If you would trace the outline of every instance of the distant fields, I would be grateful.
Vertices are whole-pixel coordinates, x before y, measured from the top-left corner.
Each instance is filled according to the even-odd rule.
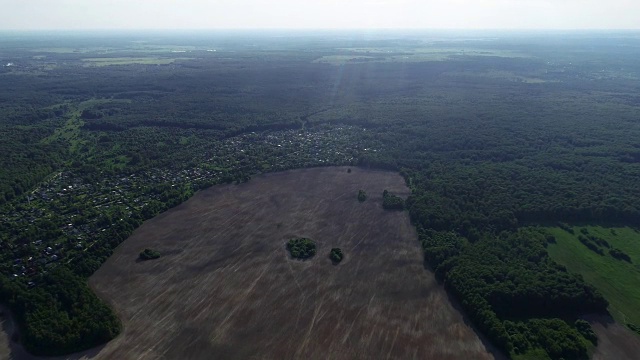
[[[188,58],[172,58],[150,57],[138,57],[134,58],[130,57],[123,57],[117,58],[106,57],[102,58],[88,58],[82,59],[86,66],[98,66],[121,65],[137,64],[158,65],[163,65],[170,64],[178,60],[188,60]]]
[[[607,228],[591,226],[573,227],[574,235],[557,227],[548,228],[548,231],[556,237],[557,243],[548,245],[548,250],[552,259],[565,266],[571,271],[582,275],[586,281],[596,286],[610,303],[609,310],[614,318],[624,324],[629,323],[640,324],[640,234],[635,230],[627,227],[623,228]],[[578,235],[583,235],[579,229],[586,228],[589,234],[605,240],[614,248],[620,249],[631,257],[631,263],[613,258],[605,249],[603,256],[589,249],[578,240]]]
[[[324,56],[315,60],[314,62],[338,65],[351,62],[409,62],[440,61],[449,60],[456,57],[467,56],[472,57],[483,56],[509,58],[517,58],[528,57],[530,56],[519,52],[504,50],[495,50],[466,48],[432,48],[429,47],[417,49],[413,48],[404,50],[401,48],[391,50],[375,48],[348,48],[340,49],[346,53]]]

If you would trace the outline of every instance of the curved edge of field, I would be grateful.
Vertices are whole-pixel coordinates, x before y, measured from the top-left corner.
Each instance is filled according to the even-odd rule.
[[[16,359],[16,354],[21,352],[20,346],[11,339],[14,337],[15,331],[14,322],[11,314],[8,308],[4,305],[0,305],[0,359]]]
[[[422,253],[414,229],[404,212],[384,211],[381,206],[383,189],[405,197],[410,193],[399,174],[355,168],[338,167],[305,169],[262,175],[245,184],[215,187],[201,192],[183,204],[147,222],[122,244],[89,281],[95,291],[115,309],[125,325],[122,335],[108,344],[95,358],[247,358],[276,359],[299,358],[419,358],[424,359],[489,358],[493,357],[448,300],[446,292],[436,282],[433,274],[424,269]],[[285,247],[286,240],[297,236],[311,237],[316,243],[319,253],[309,261],[290,260]],[[164,254],[159,260],[136,262],[140,250],[148,247]],[[331,247],[342,247],[346,258],[338,265],[333,265],[327,256]],[[356,199],[358,188],[367,191],[368,199],[361,204]]]
[[[201,359],[218,358],[266,359],[319,358],[346,359],[391,358],[400,359],[490,359],[494,357],[493,348],[480,339],[430,271],[424,268],[422,250],[406,212],[382,210],[382,191],[386,189],[402,197],[409,196],[409,190],[397,173],[370,170],[353,167],[328,167],[297,170],[261,175],[244,184],[216,186],[200,192],[182,204],[146,222],[127,239],[88,281],[93,290],[112,307],[122,321],[123,333],[102,347],[61,358],[68,359],[139,359],[178,358]],[[288,239],[297,236],[310,237],[317,243],[318,253],[308,261],[291,260],[284,245]],[[157,249],[163,256],[158,260],[138,261],[138,253],[145,248]],[[332,247],[341,247],[346,258],[335,266],[327,256]],[[361,204],[357,199],[358,189],[367,191],[368,199]],[[29,359],[35,358],[16,351],[13,359]]]

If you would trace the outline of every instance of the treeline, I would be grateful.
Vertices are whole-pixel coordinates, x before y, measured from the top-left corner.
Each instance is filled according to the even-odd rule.
[[[442,232],[426,229],[418,225],[419,237],[425,252],[425,259],[448,290],[459,299],[465,311],[477,326],[497,345],[506,351],[521,354],[541,348],[552,358],[586,358],[588,347],[575,322],[581,314],[606,312],[608,302],[591,286],[585,283],[582,278],[568,273],[566,269],[550,260],[545,249],[547,238],[539,230],[523,229],[513,232],[504,232],[496,236],[488,234],[474,243],[452,232]]]
[[[119,334],[121,327],[120,322],[106,304],[96,297],[86,283],[86,279],[75,274],[64,266],[59,266],[49,273],[42,276],[38,287],[28,288],[18,282],[9,281],[4,275],[0,275],[0,301],[9,307],[17,323],[21,342],[28,351],[35,355],[62,355],[84,350],[103,344]]]

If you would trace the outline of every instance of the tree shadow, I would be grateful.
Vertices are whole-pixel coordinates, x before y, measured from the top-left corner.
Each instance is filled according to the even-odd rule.
[[[106,347],[107,343],[98,346],[84,351],[62,356],[46,357],[30,354],[22,345],[19,341],[20,339],[20,335],[15,325],[15,322],[11,313],[6,307],[0,305],[0,319],[2,319],[2,326],[0,330],[6,334],[8,338],[9,352],[9,356],[7,360],[87,360],[96,358],[102,351]]]
[[[608,313],[604,313],[606,314],[589,314],[581,316],[580,318],[585,320],[592,324],[596,323],[601,325],[606,328],[616,323],[612,316]]]
[[[423,268],[427,271],[436,279],[438,286],[442,286],[449,302],[455,310],[461,314],[464,324],[470,327],[478,337],[487,351],[497,360],[505,360],[510,359],[501,350],[491,343],[488,339],[475,325],[469,318],[456,298],[449,293],[444,286],[442,279],[437,276],[436,275],[434,270],[425,258],[423,261]]]
[[[470,327],[478,337],[487,351],[497,360],[507,360],[510,358],[504,354],[502,350],[501,350],[490,342],[486,336],[481,332],[469,318],[458,301],[445,289],[445,292],[448,300],[452,307],[458,311],[462,316],[464,324]]]

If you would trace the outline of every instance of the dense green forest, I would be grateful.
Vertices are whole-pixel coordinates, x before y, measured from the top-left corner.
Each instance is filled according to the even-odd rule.
[[[638,82],[640,75],[640,36],[635,33],[482,33],[462,37],[454,33],[306,34],[240,33],[89,35],[4,34],[0,36],[0,149],[4,155],[0,159],[0,300],[11,308],[19,325],[21,342],[34,354],[56,355],[89,348],[115,337],[120,327],[113,313],[89,290],[85,281],[129,234],[144,221],[190,197],[196,190],[217,184],[249,181],[254,174],[310,166],[355,165],[400,171],[413,193],[406,201],[389,194],[386,208],[407,209],[418,230],[426,261],[480,331],[511,357],[585,358],[595,339],[580,317],[586,313],[607,312],[608,300],[580,277],[554,262],[546,252],[554,237],[538,225],[577,224],[636,226],[640,223],[640,100]],[[625,255],[583,236],[594,247],[625,261]]]

